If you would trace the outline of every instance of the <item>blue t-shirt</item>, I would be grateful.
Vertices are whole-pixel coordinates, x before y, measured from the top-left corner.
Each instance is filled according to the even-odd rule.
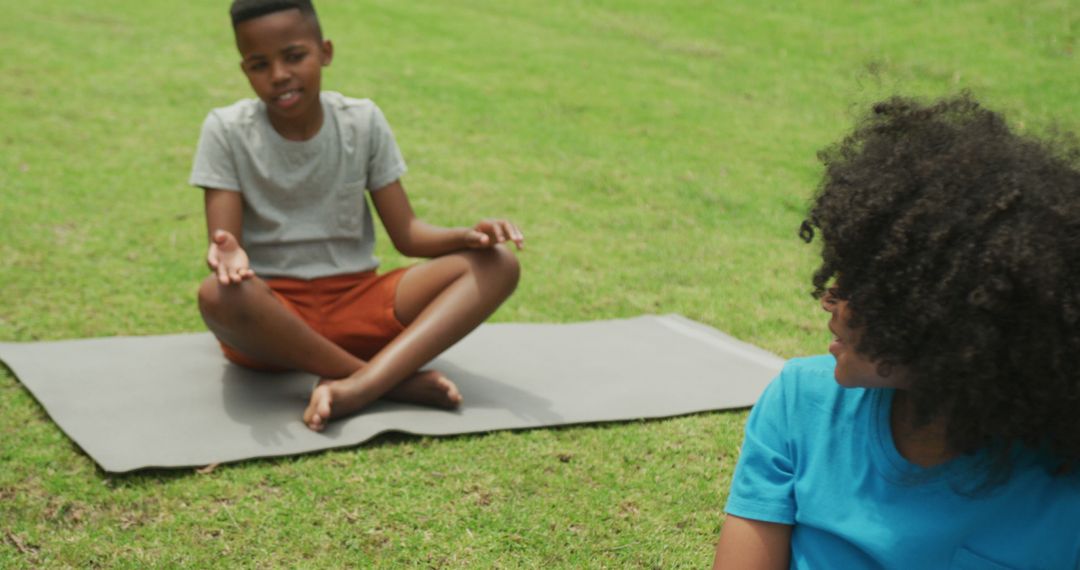
[[[1004,569],[1080,569],[1080,474],[1052,476],[1034,454],[1019,455],[1009,481],[981,492],[975,488],[981,476],[982,457],[963,456],[932,468],[922,468],[905,460],[895,448],[889,420],[894,389],[841,388],[834,379],[835,361],[830,355],[792,360],[769,386],[751,412],[726,511],[743,518],[793,525],[791,568]]]

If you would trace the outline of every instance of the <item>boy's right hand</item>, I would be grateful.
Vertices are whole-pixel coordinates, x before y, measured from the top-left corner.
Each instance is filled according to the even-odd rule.
[[[479,222],[471,229],[466,231],[465,242],[467,247],[473,249],[491,248],[498,244],[511,241],[515,244],[518,250],[524,250],[524,236],[517,226],[508,220],[500,219],[486,219]]]
[[[247,279],[254,277],[254,272],[250,269],[248,257],[233,234],[225,230],[219,229],[214,232],[207,255],[207,262],[210,268],[217,276],[219,283],[223,285],[238,284]]]

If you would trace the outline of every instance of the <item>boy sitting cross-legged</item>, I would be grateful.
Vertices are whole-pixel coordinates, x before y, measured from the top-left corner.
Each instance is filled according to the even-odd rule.
[[[307,0],[234,0],[230,11],[242,68],[257,96],[211,112],[203,125],[190,183],[205,190],[205,209],[210,240],[207,261],[213,273],[199,287],[199,307],[206,324],[219,340],[226,357],[237,364],[263,370],[302,370],[321,376],[302,418],[309,428],[322,431],[330,419],[356,412],[381,397],[451,409],[462,402],[457,386],[437,371],[418,369],[479,325],[515,290],[519,274],[517,259],[503,244],[511,240],[520,250],[524,237],[515,225],[505,220],[483,220],[471,228],[443,228],[426,224],[415,216],[400,181],[406,167],[386,120],[375,103],[321,90],[321,70],[331,62],[334,46],[323,37],[313,5]],[[370,191],[373,203],[395,247],[404,255],[431,259],[413,266],[377,275],[372,221],[363,192]]]

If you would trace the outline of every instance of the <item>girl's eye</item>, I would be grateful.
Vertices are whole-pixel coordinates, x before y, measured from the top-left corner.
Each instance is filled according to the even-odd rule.
[[[247,69],[250,71],[260,71],[266,68],[267,63],[263,62],[258,62],[254,63],[248,64]]]
[[[844,296],[841,294],[841,290],[838,286],[834,286],[826,289],[826,296],[834,300],[846,300]]]
[[[821,304],[826,310],[830,310],[835,307],[836,307],[837,303],[844,300],[840,295],[840,289],[835,286],[826,289],[820,300]]]
[[[290,62],[295,63],[301,61],[307,54],[300,52],[298,53],[291,53],[286,55],[286,60]]]

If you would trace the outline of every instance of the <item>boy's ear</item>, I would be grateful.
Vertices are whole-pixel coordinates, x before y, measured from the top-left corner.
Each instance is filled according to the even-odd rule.
[[[321,63],[323,67],[330,65],[333,55],[333,45],[331,41],[327,39],[322,41],[321,58]]]

